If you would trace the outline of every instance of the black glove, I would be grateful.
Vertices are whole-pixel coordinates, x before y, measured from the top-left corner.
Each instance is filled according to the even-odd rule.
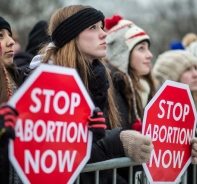
[[[89,121],[88,126],[89,130],[93,132],[93,142],[95,142],[100,139],[104,137],[105,135],[105,130],[107,127],[105,123],[105,116],[104,118],[103,113],[97,106],[93,112],[93,116],[92,116],[88,118],[88,123]]]
[[[0,141],[7,140],[10,138],[13,139],[15,138],[15,129],[14,131],[16,121],[17,119],[18,113],[15,109],[10,106],[6,105],[4,105],[0,107]]]

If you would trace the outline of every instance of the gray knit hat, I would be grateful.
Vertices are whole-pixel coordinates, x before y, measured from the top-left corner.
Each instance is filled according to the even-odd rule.
[[[114,66],[124,73],[128,73],[129,57],[130,53],[137,43],[138,43],[144,40],[148,40],[149,42],[149,37],[144,30],[143,30],[133,23],[133,22],[126,20],[122,19],[124,20],[119,20],[119,22],[108,31],[108,35],[106,39],[107,47],[107,53],[106,58],[112,66]]]
[[[197,57],[197,41],[192,42],[188,47],[186,47],[187,52],[188,51],[196,57]]]
[[[187,68],[191,66],[196,66],[197,68],[197,58],[192,55],[192,54],[185,50],[171,50],[165,52],[158,57],[153,67],[153,74],[159,81],[162,85],[166,80],[170,80],[178,82],[181,75]]]

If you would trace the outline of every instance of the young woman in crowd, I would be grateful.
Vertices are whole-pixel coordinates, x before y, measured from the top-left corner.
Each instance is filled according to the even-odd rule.
[[[153,78],[151,74],[151,64],[152,54],[149,49],[150,43],[150,39],[146,32],[140,28],[132,22],[124,19],[120,15],[115,15],[111,18],[105,18],[105,25],[108,35],[106,39],[107,47],[106,62],[111,70],[111,74],[116,93],[116,101],[119,112],[122,118],[121,126],[125,129],[130,130],[142,131],[142,120],[143,116],[144,108],[149,101],[155,93],[155,89],[154,82]],[[125,168],[118,171],[125,179],[128,178],[128,170],[129,169]],[[142,171],[142,166],[134,166],[134,174],[133,183],[134,181],[136,171]]]
[[[17,70],[13,63],[14,51],[14,46],[15,42],[12,38],[12,33],[10,25],[4,18],[0,17],[0,103],[4,103],[8,101],[12,97],[13,93],[17,90],[18,86],[17,83],[18,79]],[[2,184],[6,184],[9,183],[14,184],[18,184],[22,183],[19,178],[11,164],[9,163],[8,156],[8,142],[10,138],[13,139],[15,138],[15,134],[14,127],[16,122],[16,118],[18,114],[16,110],[9,106],[5,104],[5,105],[0,106],[0,180]],[[89,120],[89,129],[94,132],[94,140],[100,139],[105,136],[105,130],[106,126],[105,123],[105,119],[97,107],[94,112],[93,116],[89,117],[88,122]]]
[[[119,111],[123,119],[121,126],[125,129],[132,129],[136,130],[141,131],[142,127],[141,122],[143,118],[144,108],[156,92],[156,81],[152,73],[152,66],[151,64],[152,54],[149,49],[150,45],[150,39],[146,32],[130,21],[122,19],[122,17],[118,15],[115,15],[111,18],[105,18],[105,24],[108,35],[106,40],[107,46],[107,52],[106,59],[107,63],[111,69],[111,73],[115,87],[116,91],[116,98],[118,106]],[[134,167],[134,171],[142,170],[140,167]],[[159,66],[157,70],[163,71],[163,66]],[[123,173],[125,179],[127,172],[124,170]],[[170,70],[175,70],[172,68],[177,68],[171,66]],[[170,71],[169,74],[176,72],[174,71]],[[196,82],[192,84],[197,86]],[[165,62],[165,58],[163,61]]]
[[[8,101],[16,90],[17,88],[17,76],[18,78],[17,70],[13,63],[14,51],[14,46],[15,42],[12,38],[12,33],[10,25],[3,17],[0,17],[0,105],[0,160],[0,183],[4,184],[11,183],[11,184],[15,183],[20,184],[20,180],[18,176],[9,162],[8,155],[8,142],[10,138],[13,139],[15,138],[15,133],[14,128],[16,120],[18,114],[16,110],[5,104],[2,104]]]
[[[0,73],[0,103],[8,101],[9,99],[16,90],[17,88],[17,77],[18,77],[16,68],[13,63],[14,51],[14,45],[15,43],[13,39],[12,40],[12,35],[11,28],[8,22],[2,17],[0,17],[0,45],[1,49],[0,58],[1,59],[0,68],[1,72]]]
[[[171,80],[177,82],[183,83],[188,85],[191,91],[192,96],[196,107],[197,107],[197,58],[190,53],[189,51],[183,50],[173,50],[171,51],[167,51],[158,56],[158,57],[153,68],[153,73],[159,82],[158,88],[167,80]],[[194,166],[190,165],[187,171],[188,171],[188,184],[192,183],[192,177],[193,179],[192,173],[194,173],[193,171],[193,167]],[[193,157],[192,162],[192,163],[196,163],[196,158]],[[196,129],[196,137],[197,135],[197,127]],[[195,150],[197,150],[197,147],[195,147]],[[196,138],[192,141],[197,140]]]
[[[153,78],[151,74],[151,64],[152,54],[149,49],[150,43],[150,39],[146,32],[130,21],[122,19],[119,15],[115,15],[111,18],[105,19],[106,24],[106,28],[108,32],[108,36],[106,40],[107,44],[107,53],[106,58],[109,66],[114,67],[114,71],[111,73],[117,94],[116,98],[118,102],[118,109],[123,118],[121,126],[125,129],[132,129],[136,130],[141,131],[142,127],[141,121],[143,117],[144,108],[149,101],[155,93],[155,87]]]
[[[104,113],[108,128],[112,129],[105,132],[106,136],[93,144],[91,157],[89,163],[101,161],[124,156],[128,156],[140,163],[149,161],[151,151],[153,148],[150,139],[136,131],[124,131],[120,128],[117,128],[120,124],[119,114],[114,103],[112,91],[112,86],[110,83],[110,78],[106,71],[106,67],[102,64],[101,59],[106,56],[106,50],[107,46],[105,40],[107,35],[104,31],[104,17],[103,13],[89,6],[74,5],[72,6],[64,7],[55,12],[50,19],[48,31],[53,41],[46,47],[42,49],[41,55],[36,56],[30,64],[30,68],[35,68],[40,62],[53,64],[61,66],[75,68],[78,72],[92,99],[96,107],[99,107]],[[112,180],[108,180],[113,176],[106,171],[100,173],[100,183],[104,184],[107,183],[111,183]],[[94,180],[89,173],[81,175],[82,183],[93,183]],[[118,183],[126,183],[122,179],[117,178]]]
[[[196,108],[197,106],[197,58],[192,55],[192,54],[185,50],[171,50],[165,52],[158,56],[154,65],[153,70],[153,75],[155,76],[159,83],[157,87],[158,89],[166,80],[170,80],[186,84],[188,84],[192,94]]]

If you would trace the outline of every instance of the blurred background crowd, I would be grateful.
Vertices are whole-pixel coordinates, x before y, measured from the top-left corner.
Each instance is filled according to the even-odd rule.
[[[11,24],[14,30],[16,30],[17,34],[15,39],[19,41],[22,50],[24,49],[28,41],[27,37],[30,30],[32,29],[33,25],[40,20],[48,20],[53,11],[60,7],[67,5],[76,4],[90,5],[100,10],[104,13],[106,17],[110,17],[114,14],[118,14],[122,15],[126,19],[131,20],[136,23],[141,27],[147,32],[151,39],[151,47],[150,49],[153,54],[152,62],[154,63],[158,55],[170,48],[172,43],[182,40],[185,34],[189,32],[197,33],[197,4],[195,0],[167,0],[163,1],[151,0],[146,1],[140,0],[115,0],[111,1],[103,0],[58,0],[54,1],[48,0],[16,0],[1,0],[0,11],[2,16],[6,18]]]

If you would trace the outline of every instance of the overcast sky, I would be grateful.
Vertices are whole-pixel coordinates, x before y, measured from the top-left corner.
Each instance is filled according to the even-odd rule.
[[[155,16],[154,9],[155,4],[158,4],[158,0],[111,0],[65,0],[65,5],[80,4],[86,5],[90,5],[97,9],[102,11],[106,17],[110,17],[114,14],[119,14],[125,18],[125,19],[129,19],[133,21],[141,19],[141,20],[146,21],[153,20]],[[163,3],[167,4],[169,1],[173,1],[171,0],[165,0],[164,2],[160,2],[160,3],[162,7],[162,3]]]
[[[122,15],[123,16],[127,15],[129,10],[132,11],[133,11],[138,4],[139,6],[140,4],[141,8],[147,7],[150,2],[155,0],[145,0],[147,1],[141,0],[137,0],[139,1],[133,0],[97,0],[73,0],[71,1],[67,1],[66,0],[65,5],[80,4],[86,5],[90,5],[97,9],[101,10],[105,15],[106,16],[110,16],[113,14],[118,13]],[[144,3],[139,3],[142,2]]]

